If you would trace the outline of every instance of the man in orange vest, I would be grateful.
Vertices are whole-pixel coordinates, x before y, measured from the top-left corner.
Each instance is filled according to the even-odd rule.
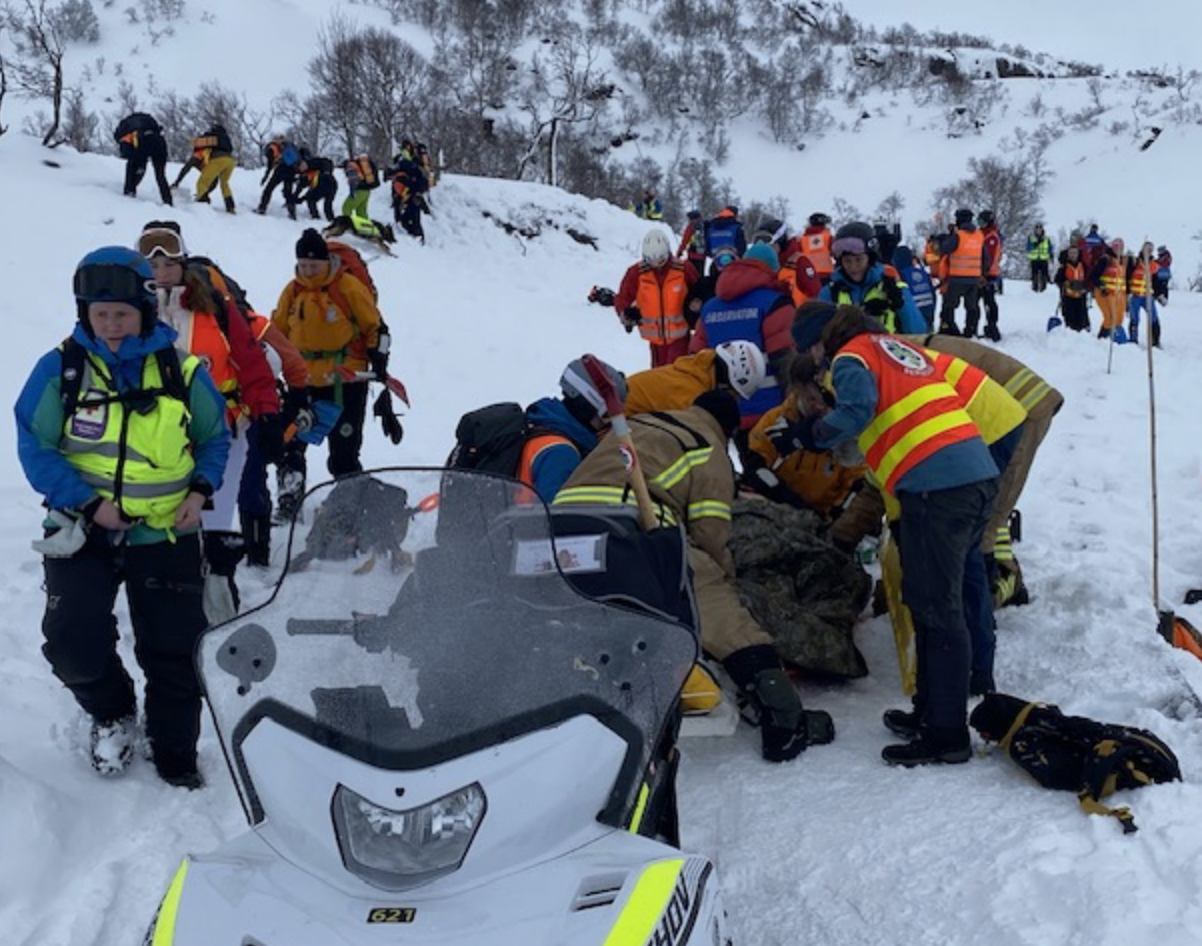
[[[912,610],[918,653],[918,681],[913,712],[889,710],[884,717],[886,727],[913,740],[884,748],[881,756],[887,764],[907,766],[967,762],[971,756],[966,710],[972,653],[964,599],[965,569],[971,555],[976,557],[996,499],[998,470],[963,401],[926,353],[883,331],[877,321],[851,305],[823,311],[798,320],[791,331],[797,348],[830,368],[836,404],[824,417],[809,416],[773,436],[773,445],[781,456],[800,449],[821,450],[855,440],[877,482],[897,499],[901,510],[899,544],[901,551],[905,600]]]
[[[1151,324],[1150,331],[1150,343],[1156,347],[1160,347],[1160,324],[1156,300],[1152,297],[1154,281],[1160,267],[1154,257],[1155,251],[1152,242],[1145,242],[1138,257],[1128,256],[1127,266],[1129,338],[1132,343],[1138,343],[1140,320],[1140,314],[1148,305]],[[1145,257],[1148,262],[1145,268]]]
[[[1065,325],[1075,331],[1089,331],[1090,325],[1087,304],[1087,271],[1078,246],[1073,245],[1064,251],[1062,260],[1053,280],[1060,290],[1060,303]]]
[[[1127,305],[1127,279],[1123,240],[1115,238],[1109,245],[1103,244],[1101,250],[1095,252],[1095,259],[1090,269],[1087,284],[1093,289],[1094,297],[1102,316],[1102,324],[1097,338],[1109,338],[1114,332],[1116,341],[1125,340],[1125,333],[1121,332]]]
[[[940,333],[962,335],[956,324],[955,314],[960,302],[964,302],[966,312],[964,336],[975,337],[980,315],[980,293],[988,266],[985,260],[984,237],[975,225],[973,212],[965,207],[955,212],[955,230],[941,241],[940,282],[946,288],[940,314]]]
[[[808,259],[811,266],[824,286],[829,280],[834,270],[834,260],[831,254],[832,234],[829,226],[831,219],[826,213],[814,212],[808,219],[808,225],[800,237],[801,251]]]
[[[666,231],[658,227],[647,233],[643,241],[641,261],[632,265],[624,275],[614,301],[615,309],[625,328],[637,327],[643,339],[649,343],[651,352],[651,368],[669,364],[689,352],[689,327],[685,312],[690,291],[698,279],[697,271],[689,262],[673,259]]]

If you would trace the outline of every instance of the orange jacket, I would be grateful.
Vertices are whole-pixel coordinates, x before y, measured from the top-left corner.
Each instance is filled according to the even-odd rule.
[[[875,418],[859,436],[858,443],[876,480],[892,494],[898,480],[911,469],[945,447],[980,436],[978,429],[968,414],[958,393],[939,373],[929,356],[894,336],[870,333],[855,337],[838,351],[833,361],[843,358],[855,358],[873,375],[879,388]]]
[[[831,255],[832,235],[830,229],[826,227],[818,228],[808,226],[800,238],[802,250],[819,276],[829,278],[834,269],[834,261]]]
[[[767,433],[768,428],[783,416],[793,425],[801,420],[801,414],[793,399],[789,398],[783,403],[765,413],[749,434],[749,446],[790,490],[797,495],[810,507],[820,512],[827,513],[843,504],[855,485],[867,473],[867,465],[848,467],[841,465],[830,451],[799,450],[792,453],[777,467],[773,468],[779,456]]]
[[[1145,277],[1145,269],[1142,260],[1136,259],[1128,271],[1128,292],[1134,296],[1146,296],[1149,287]],[[1150,274],[1154,276],[1159,270],[1158,262],[1150,261]]]
[[[640,263],[636,301],[642,320],[639,325],[639,332],[643,339],[653,345],[665,345],[687,337],[689,330],[684,310],[689,287],[684,274],[683,267],[678,261],[670,261],[663,270],[659,271]]]

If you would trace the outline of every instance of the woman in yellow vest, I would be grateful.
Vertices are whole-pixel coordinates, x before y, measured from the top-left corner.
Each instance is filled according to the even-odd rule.
[[[26,477],[48,507],[44,538],[34,545],[43,554],[47,605],[43,621],[44,653],[53,670],[91,720],[91,762],[100,774],[118,775],[133,762],[137,714],[135,687],[117,652],[117,621],[113,609],[118,589],[124,582],[135,642],[134,652],[146,678],[144,705],[147,735],[157,773],[169,784],[195,789],[203,786],[195,749],[200,730],[201,694],[192,661],[193,645],[208,623],[203,608],[203,565],[198,531],[203,504],[221,484],[229,443],[224,401],[198,360],[174,349],[175,331],[157,321],[149,263],[132,249],[107,246],[84,256],[73,277],[79,320],[71,336],[37,363],[16,404],[19,454]]]
[[[967,762],[971,754],[966,712],[971,662],[971,646],[964,599],[964,574],[969,557],[977,554],[996,496],[998,470],[962,399],[924,352],[882,331],[878,323],[856,307],[840,306],[834,313],[819,311],[794,322],[794,344],[821,365],[829,362],[836,403],[832,411],[820,418],[809,416],[772,436],[778,453],[785,456],[799,449],[819,450],[856,440],[876,481],[899,501],[904,598],[912,610],[918,646],[918,685],[914,711],[890,710],[885,715],[885,726],[913,741],[884,748],[882,758],[893,765]]]

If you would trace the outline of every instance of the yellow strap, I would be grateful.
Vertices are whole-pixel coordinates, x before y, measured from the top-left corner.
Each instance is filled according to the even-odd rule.
[[[186,858],[181,864],[161,902],[154,921],[153,935],[148,946],[172,946],[182,890],[186,877],[189,863]]]
[[[646,946],[671,898],[685,862],[682,858],[654,863],[645,868],[620,915],[605,940],[603,946]]]
[[[1046,704],[1035,702],[1031,702],[1026,705],[1016,717],[1014,722],[1008,731],[999,743],[1002,749],[1009,755],[1011,742],[1019,729],[1024,725],[1027,718],[1035,707],[1042,707]]]

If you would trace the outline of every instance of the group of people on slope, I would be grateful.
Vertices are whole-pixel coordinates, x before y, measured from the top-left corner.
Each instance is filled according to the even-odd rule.
[[[168,152],[161,124],[148,113],[136,112],[124,117],[113,133],[121,155],[126,160],[124,194],[133,197],[149,166],[153,168],[162,203],[173,206],[173,192],[194,168],[200,171],[194,199],[208,204],[213,191],[220,187],[227,213],[236,213],[236,203],[230,181],[237,164],[233,140],[223,124],[215,123],[191,141],[191,153],[170,185],[165,174]],[[431,213],[427,196],[436,179],[427,145],[404,137],[390,167],[381,172],[372,158],[365,154],[347,158],[341,165],[348,192],[339,210],[361,236],[377,239],[392,232],[371,219],[369,204],[371,193],[383,183],[390,183],[393,218],[413,238],[425,243],[421,215]],[[312,220],[335,221],[334,201],[339,188],[334,162],[288,140],[283,134],[276,134],[262,147],[265,166],[260,182],[262,193],[255,213],[265,214],[276,189],[280,189],[288,216],[295,220],[298,205],[306,204]]]
[[[47,602],[43,623],[44,655],[91,720],[89,751],[96,770],[116,774],[131,764],[139,734],[134,686],[117,653],[116,594],[125,585],[138,660],[145,675],[145,733],[157,773],[169,784],[195,789],[204,783],[196,762],[202,698],[192,662],[193,645],[206,626],[232,616],[239,606],[235,570],[245,554],[253,565],[269,564],[271,513],[266,464],[277,461],[295,475],[293,514],[303,494],[304,443],[293,434],[312,427],[319,402],[337,404],[340,414],[329,435],[329,471],[334,477],[359,472],[369,374],[387,376],[388,335],[371,290],[346,270],[317,231],[307,229],[296,246],[296,267],[270,318],[257,314],[237,294],[241,289],[209,260],[189,254],[178,223],[152,220],[137,237],[136,248],[109,246],[88,253],[72,278],[78,321],[69,337],[37,363],[16,404],[19,458],[26,476],[47,507],[43,538],[34,546],[44,554]]]

